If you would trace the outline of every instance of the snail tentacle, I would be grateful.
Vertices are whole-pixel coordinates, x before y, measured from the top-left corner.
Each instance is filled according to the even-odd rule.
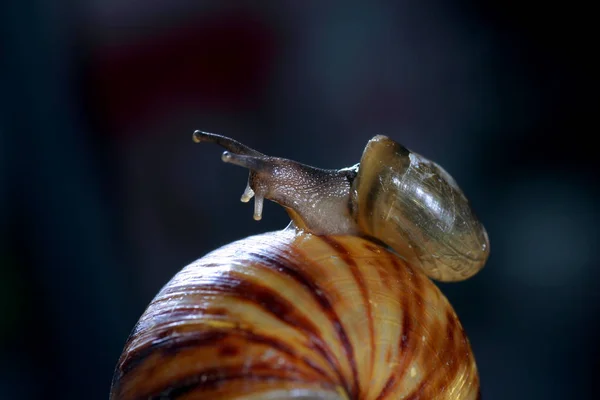
[[[245,203],[249,202],[255,194],[249,184],[247,184],[245,189],[242,195],[240,200]]]
[[[241,198],[241,202],[248,202],[253,196],[255,200],[254,207],[254,213],[253,218],[257,221],[262,220],[262,212],[264,199],[266,192],[266,186],[256,179],[256,174],[270,170],[271,164],[269,164],[266,157],[252,156],[240,154],[236,154],[226,151],[222,155],[222,161],[228,163],[249,169],[251,172],[247,185]]]
[[[198,130],[193,133],[193,141],[197,143],[206,142],[216,143],[217,144],[233,153],[238,154],[256,156],[263,156],[263,154],[233,139],[226,136],[221,135]]]

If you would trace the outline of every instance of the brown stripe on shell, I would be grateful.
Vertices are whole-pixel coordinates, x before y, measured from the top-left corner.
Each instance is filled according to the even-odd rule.
[[[350,397],[356,396],[359,392],[359,382],[358,371],[352,345],[341,321],[334,308],[326,296],[324,292],[316,283],[300,272],[300,268],[296,266],[294,271],[297,275],[302,277],[303,285],[308,288],[318,302],[330,320],[345,351],[353,377],[353,383],[350,387],[346,379],[343,379],[344,385]],[[304,263],[312,265],[314,270],[318,270],[319,266],[315,266],[315,262],[302,251],[295,247],[287,247],[285,251],[289,256],[287,261],[301,259]],[[314,238],[318,238],[318,236],[313,235]]]
[[[188,334],[181,338],[170,338],[160,341],[154,341],[149,345],[131,352],[121,365],[121,370],[123,374],[129,373],[134,367],[143,363],[147,357],[157,352],[164,355],[173,355],[187,348],[201,347],[214,345],[223,340],[233,337],[239,337],[249,342],[254,343],[266,344],[292,358],[296,358],[314,371],[326,377],[328,373],[308,359],[297,354],[292,347],[288,345],[283,341],[273,337],[245,330],[241,328],[230,328],[222,330],[197,332],[192,335]]]
[[[377,400],[382,400],[386,398],[392,391],[395,386],[396,386],[397,378],[395,374],[391,374],[387,381],[382,390],[376,399]]]
[[[347,335],[331,303],[326,297],[316,283],[307,276],[302,273],[300,267],[293,261],[295,257],[289,257],[285,259],[273,256],[269,257],[258,253],[251,253],[252,256],[261,260],[261,264],[256,264],[261,268],[268,268],[277,271],[290,277],[303,287],[315,300],[323,312],[331,322],[347,354],[352,355],[353,351]],[[348,390],[350,387],[342,372],[339,362],[330,349],[321,339],[318,334],[318,330],[315,326],[314,329],[306,332],[310,334],[310,339],[316,344],[315,349],[319,351],[327,360],[333,368],[340,381]],[[351,368],[353,372],[355,380],[357,379],[356,363],[351,362]]]
[[[277,292],[271,288],[252,282],[246,280],[240,275],[230,273],[236,276],[238,284],[235,289],[235,291],[227,292],[227,294],[250,302],[262,309],[289,326],[305,333],[313,346],[312,348],[320,353],[331,365],[335,358],[328,347],[321,337],[319,328],[308,318],[300,312],[295,305],[284,298]],[[342,379],[342,373],[334,368],[339,379]],[[263,260],[263,264],[258,265],[265,268],[267,260]],[[282,266],[276,266],[277,270],[281,272]]]
[[[443,331],[445,335],[444,340],[445,345],[439,353],[443,368],[434,368],[431,372],[431,376],[426,380],[430,383],[427,388],[429,392],[433,392],[447,386],[449,382],[454,381],[458,372],[460,366],[456,357],[456,351],[457,343],[455,339],[455,335],[457,327],[456,317],[452,311],[448,310],[446,312],[446,330],[440,330],[440,335]]]
[[[254,282],[247,280],[247,276],[234,272],[230,272],[226,275],[228,279],[223,278],[219,281],[215,283],[207,283],[202,285],[201,290],[197,291],[192,288],[187,288],[187,293],[199,293],[207,295],[224,295],[233,297],[249,302],[267,312],[279,320],[294,328],[309,334],[313,338],[320,342],[319,328],[307,317],[298,311],[295,305],[280,295],[277,291],[270,287]],[[178,309],[168,311],[169,316],[178,314]],[[257,267],[265,267],[268,260],[261,260],[262,264],[258,264]],[[282,267],[273,267],[281,271]],[[208,309],[208,315],[213,315]],[[192,310],[196,311],[193,307]]]
[[[140,400],[144,399],[155,400],[174,400],[183,396],[192,391],[207,391],[215,388],[228,382],[243,379],[246,381],[293,382],[307,382],[299,377],[270,374],[261,375],[259,370],[264,370],[268,372],[279,372],[290,371],[283,369],[273,369],[271,365],[266,363],[254,363],[251,371],[242,365],[238,366],[208,370],[203,371],[192,377],[188,377],[178,382],[171,382],[169,388],[160,389],[153,393],[147,394],[137,397]],[[334,387],[334,385],[321,384],[324,387]]]
[[[223,342],[231,338],[240,338],[250,343],[255,343],[264,345],[274,349],[286,355],[292,359],[296,359],[301,364],[313,371],[316,375],[325,378],[320,382],[329,382],[333,385],[335,381],[329,377],[327,372],[306,357],[299,354],[282,340],[262,334],[259,334],[239,328],[230,328],[221,330],[197,332],[176,338],[167,338],[163,340],[154,341],[148,346],[131,352],[129,356],[121,365],[121,378],[131,372],[133,368],[143,364],[149,357],[157,355],[161,357],[173,357],[186,349],[215,346],[220,356],[233,356],[232,348],[239,352],[241,348]],[[204,375],[203,370],[193,375]],[[151,369],[159,367],[161,363],[157,363]],[[253,370],[259,363],[253,362]]]
[[[372,370],[375,360],[375,341],[374,324],[371,305],[367,286],[362,273],[353,257],[352,253],[340,242],[335,239],[331,236],[319,236],[320,239],[334,250],[350,268],[350,271],[356,282],[359,288],[367,314],[369,333],[369,340],[372,351],[371,352],[371,368]],[[360,385],[358,385],[357,389],[360,394]]]
[[[279,293],[268,287],[245,280],[244,276],[234,273],[229,273],[229,279],[221,279],[217,285],[205,283],[202,287],[202,292],[213,294],[224,294],[248,301],[262,309],[293,328],[305,332],[313,345],[311,348],[317,351],[333,366],[337,365],[337,361],[327,345],[321,338],[319,328],[313,324],[311,320],[299,312],[295,305],[282,297]],[[125,374],[134,367],[143,362],[144,358],[152,354],[164,343],[169,346],[162,350],[163,353],[175,353],[187,347],[209,345],[223,338],[223,332],[206,332],[204,336],[185,342],[175,341],[171,338],[167,340],[155,340],[151,346],[128,353],[128,357],[121,363],[121,373]],[[223,307],[216,307],[213,314],[210,309],[201,309],[182,307],[188,311],[205,313],[209,315],[223,315]],[[306,363],[325,377],[331,379],[326,372],[304,357],[301,362]],[[283,342],[278,343],[265,337],[264,341],[269,343],[275,348],[283,348]],[[275,260],[271,260],[273,263],[272,267],[280,272],[288,266],[278,264]],[[343,381],[343,375],[339,369],[333,368],[338,380]],[[164,331],[156,335],[158,339],[169,335]],[[179,308],[170,311],[170,316],[179,314]],[[269,264],[265,258],[259,266],[264,267]],[[293,356],[297,357],[291,349],[285,352]],[[188,293],[195,292],[190,287]]]
[[[155,340],[149,345],[128,353],[126,358],[120,364],[120,370],[123,375],[128,374],[135,367],[143,363],[149,357],[155,354],[157,350],[161,353],[169,355],[174,354],[186,347],[201,346],[207,346],[213,344],[222,339],[229,336],[227,332],[213,331],[198,332],[193,338],[188,338],[188,340],[178,341],[171,338],[160,338],[165,334],[158,336],[160,340]]]
[[[437,339],[433,339],[434,343],[440,341],[445,344],[444,348],[440,350],[437,354],[436,360],[439,364],[432,364],[424,370],[429,372],[423,377],[420,385],[405,398],[411,400],[415,400],[423,398],[430,398],[439,394],[442,389],[448,386],[449,383],[453,382],[460,366],[456,359],[456,343],[454,339],[454,335],[456,327],[455,315],[451,310],[446,310],[446,327],[441,327],[438,329],[432,329],[431,336],[438,336]]]
[[[459,323],[455,314],[452,310],[448,309],[446,312],[446,336],[445,341],[446,345],[443,350],[442,355],[442,361],[445,361],[446,366],[444,375],[440,375],[433,386],[442,387],[447,386],[448,384],[456,379],[459,369],[463,363],[458,357],[466,355],[464,351],[459,351],[458,347],[466,345],[465,341],[461,340],[457,341],[457,333],[461,334],[462,328]]]
[[[401,303],[402,317],[401,330],[399,348],[399,354],[402,356],[401,361],[397,368],[396,367],[395,381],[389,390],[393,391],[398,383],[402,381],[408,370],[408,366],[413,360],[413,354],[416,349],[409,345],[414,342],[415,335],[410,334],[414,331],[412,318],[413,314],[413,303],[411,300],[412,293],[403,293],[402,296]],[[391,264],[396,264],[397,262],[393,256],[389,256]],[[407,279],[408,274],[402,274],[401,278]],[[400,265],[397,271],[403,271]]]
[[[381,280],[382,285],[384,286],[387,291],[392,290],[393,286],[393,282],[394,276],[391,271],[388,270],[383,264],[381,260],[375,260],[375,263],[380,267],[377,272]]]
[[[414,289],[410,293],[406,292],[401,294],[402,309],[401,324],[402,331],[400,335],[399,349],[399,353],[402,358],[400,362],[394,369],[395,373],[392,373],[380,395],[377,399],[383,399],[389,394],[394,392],[398,386],[403,381],[404,377],[408,371],[408,367],[414,360],[415,353],[417,350],[418,339],[421,335],[421,327],[417,324],[413,324],[413,319],[420,321],[425,312],[423,301],[410,301],[421,295],[423,283],[422,278],[419,273],[417,273],[406,263],[400,265],[395,255],[388,253],[388,261],[393,267],[400,279],[412,281],[412,285],[405,285],[406,289],[410,288]]]
[[[224,357],[234,357],[240,353],[240,348],[237,346],[225,344],[220,347],[218,352],[219,356]]]

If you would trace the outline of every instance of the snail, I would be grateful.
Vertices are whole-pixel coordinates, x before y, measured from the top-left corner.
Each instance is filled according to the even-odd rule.
[[[111,391],[111,400],[156,399],[479,399],[479,376],[470,343],[452,306],[431,279],[442,281],[462,281],[481,270],[489,254],[489,238],[456,182],[443,168],[380,134],[369,141],[358,165],[337,170],[319,169],[282,158],[269,157],[228,137],[196,130],[192,138],[197,142],[213,142],[226,148],[221,160],[250,169],[247,185],[241,199],[244,203],[255,197],[254,219],[261,220],[264,198],[284,206],[292,221],[285,229],[244,238],[215,250],[185,267],[163,287],[147,308],[129,336],[115,370]]]

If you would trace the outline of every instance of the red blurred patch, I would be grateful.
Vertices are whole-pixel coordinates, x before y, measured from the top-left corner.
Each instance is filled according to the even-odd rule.
[[[158,112],[163,113],[183,102],[214,110],[229,111],[239,111],[253,106],[267,84],[269,74],[275,61],[276,49],[276,33],[273,28],[253,15],[239,11],[224,14],[220,13],[202,17],[168,29],[160,28],[161,34],[143,36],[143,40],[122,45],[101,46],[93,50],[89,84],[93,111],[101,114],[96,116],[108,125],[109,130],[118,132],[125,125],[129,125]]]

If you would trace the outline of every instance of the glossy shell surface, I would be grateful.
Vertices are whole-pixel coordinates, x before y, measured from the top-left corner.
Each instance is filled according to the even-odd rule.
[[[358,173],[353,185],[354,216],[361,231],[387,244],[405,258],[414,266],[421,268],[431,278],[442,281],[457,281],[466,279],[477,273],[484,265],[489,255],[489,240],[485,229],[473,212],[467,199],[452,177],[441,167],[384,136],[377,136],[368,143],[362,156]]]
[[[476,399],[479,392],[479,381],[475,362],[468,340],[454,311],[442,293],[424,274],[384,248],[364,239],[348,236],[321,237],[289,229],[246,238],[218,249],[186,267],[163,288],[145,311],[128,340],[115,372],[111,399],[297,399]]]

